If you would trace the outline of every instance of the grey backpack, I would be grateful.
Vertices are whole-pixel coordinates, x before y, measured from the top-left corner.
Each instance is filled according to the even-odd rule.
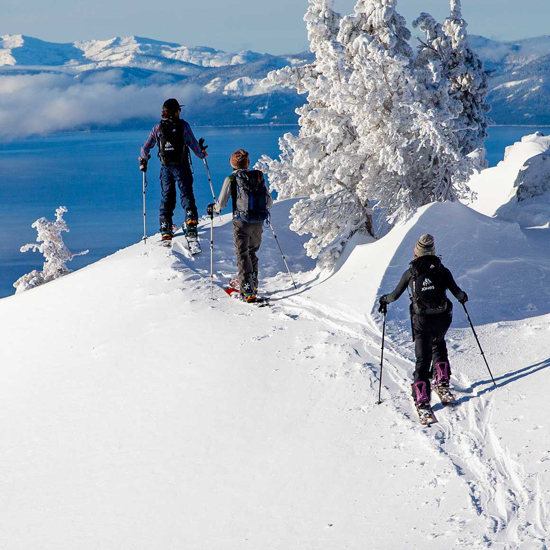
[[[258,170],[236,170],[230,177],[234,185],[233,192],[233,214],[235,218],[238,218],[247,223],[259,223],[265,221],[269,215],[269,199],[270,195],[268,191],[263,173]]]

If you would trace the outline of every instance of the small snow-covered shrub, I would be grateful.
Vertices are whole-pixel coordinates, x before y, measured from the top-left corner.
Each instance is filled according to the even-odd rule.
[[[16,293],[22,292],[51,281],[72,272],[65,264],[77,256],[87,254],[89,250],[74,254],[65,246],[61,233],[70,231],[62,215],[68,211],[66,207],[60,206],[56,211],[56,221],[52,222],[43,217],[33,223],[32,227],[36,229],[38,234],[36,239],[39,244],[28,244],[21,247],[21,252],[26,252],[30,250],[42,253],[44,257],[43,271],[34,270],[18,279],[13,285],[16,289]]]

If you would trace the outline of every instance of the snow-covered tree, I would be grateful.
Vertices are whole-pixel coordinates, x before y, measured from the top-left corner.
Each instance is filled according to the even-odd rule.
[[[69,249],[64,244],[61,232],[69,232],[66,222],[63,218],[63,214],[67,212],[67,207],[60,206],[56,211],[56,221],[52,222],[43,217],[34,222],[31,226],[37,230],[37,242],[42,244],[28,244],[20,248],[22,253],[30,250],[42,253],[44,257],[43,271],[34,270],[18,279],[13,285],[16,289],[16,293],[22,292],[51,281],[72,272],[65,264],[77,256],[87,254],[88,250],[75,254],[71,253]]]
[[[306,16],[309,37],[315,57],[314,63],[305,67],[284,69],[268,76],[269,82],[295,87],[300,93],[308,93],[307,104],[299,110],[301,128],[297,137],[287,133],[280,142],[282,153],[278,161],[263,157],[258,166],[268,172],[272,185],[281,198],[307,196],[293,207],[291,228],[302,234],[309,233],[312,237],[305,247],[309,255],[330,263],[337,257],[350,236],[359,231],[373,233],[370,201],[377,201],[376,207],[383,210],[383,219],[390,223],[406,218],[418,207],[437,200],[455,199],[467,190],[463,184],[470,172],[470,163],[461,157],[454,128],[457,110],[449,102],[448,88],[438,87],[438,98],[426,86],[427,79],[419,78],[414,66],[412,50],[408,43],[410,32],[396,8],[397,0],[357,0],[354,14],[341,19],[333,12],[331,0],[309,0],[311,5]]]
[[[358,0],[354,15],[343,18],[339,38],[346,48],[353,73],[349,80],[349,88],[355,99],[350,108],[361,145],[360,154],[365,160],[362,171],[362,180],[359,188],[361,194],[366,193],[377,202],[377,208],[383,208],[390,223],[408,217],[417,207],[439,200],[453,200],[467,191],[463,184],[470,172],[470,163],[462,158],[458,150],[452,122],[455,114],[448,104],[446,95],[435,97],[415,72],[412,51],[408,43],[410,32],[405,25],[405,20],[396,12],[397,0]]]
[[[372,232],[372,218],[368,199],[357,194],[356,189],[361,177],[359,169],[362,161],[358,155],[358,139],[347,106],[347,89],[341,85],[349,76],[345,50],[337,39],[341,17],[333,9],[333,0],[310,0],[310,6],[305,17],[311,49],[315,54],[315,62],[302,67],[288,67],[268,75],[268,82],[296,88],[299,93],[308,93],[307,103],[298,110],[300,129],[298,136],[288,133],[279,141],[281,152],[279,161],[263,156],[257,166],[269,173],[270,182],[281,198],[306,197],[293,207],[291,228],[301,234],[311,234],[312,238],[306,245],[307,254],[315,258],[321,254],[326,261],[338,256],[349,236],[358,231]]]
[[[487,100],[488,90],[488,79],[481,60],[469,45],[467,31],[467,22],[462,18],[461,0],[450,0],[451,13],[442,26],[428,14],[423,13],[413,24],[426,32],[426,40],[421,42],[417,63],[417,67],[423,63],[427,66],[437,60],[441,73],[441,77],[449,81],[451,98],[459,102],[462,108],[455,123],[461,154],[467,155],[484,147],[489,119],[487,114],[491,108]]]

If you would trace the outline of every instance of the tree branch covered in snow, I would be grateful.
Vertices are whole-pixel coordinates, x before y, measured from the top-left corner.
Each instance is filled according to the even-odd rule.
[[[72,261],[74,257],[87,254],[89,250],[74,254],[65,246],[61,233],[64,232],[69,232],[66,222],[63,218],[63,214],[68,211],[66,207],[60,206],[56,211],[56,221],[52,222],[43,217],[33,223],[32,227],[36,229],[38,234],[36,239],[39,244],[28,244],[20,248],[23,253],[30,250],[42,253],[44,257],[43,271],[34,270],[18,279],[13,285],[16,289],[16,293],[22,292],[51,281],[72,272],[66,265],[67,261]]]
[[[467,31],[467,23],[462,17],[461,0],[451,0],[450,7],[451,13],[442,26],[428,14],[424,13],[412,24],[426,33],[426,40],[420,43],[417,66],[433,64],[437,66],[438,75],[435,80],[445,79],[449,82],[451,99],[460,103],[461,109],[456,118],[455,125],[459,141],[460,151],[464,156],[484,147],[489,121],[488,114],[490,107],[487,99],[488,93],[488,79],[481,60],[469,45]]]
[[[408,41],[411,35],[404,18],[396,12],[397,0],[357,0],[354,14],[342,18],[334,12],[332,0],[309,0],[310,6],[305,17],[314,63],[301,67],[289,67],[269,74],[266,82],[294,88],[307,95],[307,103],[298,110],[300,129],[298,136],[287,133],[280,141],[281,156],[275,160],[264,155],[257,166],[268,173],[272,185],[281,198],[306,197],[292,208],[292,228],[302,234],[310,233],[313,237],[306,245],[307,253],[325,264],[332,265],[350,237],[358,231],[373,234],[371,204],[382,211],[381,222],[391,224],[409,217],[418,207],[434,201],[453,200],[469,194],[465,184],[472,169],[472,161],[463,157],[455,120],[463,110],[458,99],[451,97],[450,81],[442,76],[441,62],[424,55],[425,63],[416,64]]]

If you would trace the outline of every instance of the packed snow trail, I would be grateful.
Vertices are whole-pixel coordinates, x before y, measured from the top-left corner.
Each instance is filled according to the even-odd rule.
[[[261,291],[271,296],[272,308],[257,309],[227,297],[220,286],[236,274],[230,219],[215,220],[215,299],[211,300],[209,250],[192,258],[181,236],[170,250],[159,247],[151,238],[55,282],[0,302],[5,340],[0,349],[0,450],[2,490],[0,539],[8,550],[55,550],[59,548],[137,550],[149,549],[239,550],[245,546],[275,550],[409,549],[545,547],[550,457],[544,437],[548,405],[541,391],[550,372],[545,343],[550,330],[548,315],[479,326],[479,334],[489,359],[499,357],[494,373],[502,388],[493,394],[468,329],[452,330],[448,343],[463,402],[457,409],[436,410],[440,423],[429,430],[419,427],[410,397],[411,351],[407,322],[396,307],[390,310],[382,405],[377,405],[381,333],[378,317],[371,312],[382,280],[402,271],[416,233],[443,216],[454,230],[461,219],[474,229],[485,219],[470,218],[459,204],[426,208],[406,229],[395,228],[386,239],[366,245],[355,239],[337,271],[329,276],[316,270],[302,252],[302,239],[287,229],[288,201],[274,206],[274,224],[300,288],[293,290],[272,235],[267,230],[261,250]],[[467,270],[480,261],[457,248]],[[508,246],[517,252],[516,232],[508,232]],[[201,237],[208,237],[210,220],[201,223]],[[482,314],[471,300],[474,322]],[[450,242],[441,230],[441,251]],[[455,326],[463,326],[457,310]]]
[[[452,360],[459,375],[458,395],[459,403],[457,407],[443,408],[434,393],[432,400],[439,423],[426,434],[425,444],[449,460],[460,477],[466,480],[474,510],[485,520],[486,532],[484,545],[500,544],[510,549],[527,545],[543,545],[548,535],[548,522],[540,493],[538,480],[513,460],[507,448],[501,444],[492,426],[494,399],[498,398],[489,378],[482,385],[475,384],[464,374],[460,374],[460,363]],[[381,332],[377,320],[366,313],[369,309],[366,303],[363,314],[356,309],[356,303],[345,300],[347,292],[327,294],[321,290],[322,300],[313,299],[307,289],[321,288],[327,274],[314,270],[298,276],[301,284],[297,291],[292,290],[289,282],[281,281],[281,272],[274,280],[270,280],[267,289],[281,310],[325,326],[328,334],[336,335],[360,357],[367,356],[369,383],[372,393],[376,393],[380,352]],[[404,335],[397,333],[402,340],[396,345],[387,337],[386,348],[385,379],[383,398],[408,426],[419,425],[410,396],[414,353],[411,343],[405,343]],[[483,371],[485,367],[474,343],[468,342],[471,361],[478,365],[478,377],[488,378]],[[479,537],[463,538],[460,543],[473,546],[481,544]],[[541,259],[538,263],[544,271],[550,264],[549,259]],[[462,314],[461,308],[456,308],[455,317]],[[522,258],[517,261],[523,264],[531,260]]]

